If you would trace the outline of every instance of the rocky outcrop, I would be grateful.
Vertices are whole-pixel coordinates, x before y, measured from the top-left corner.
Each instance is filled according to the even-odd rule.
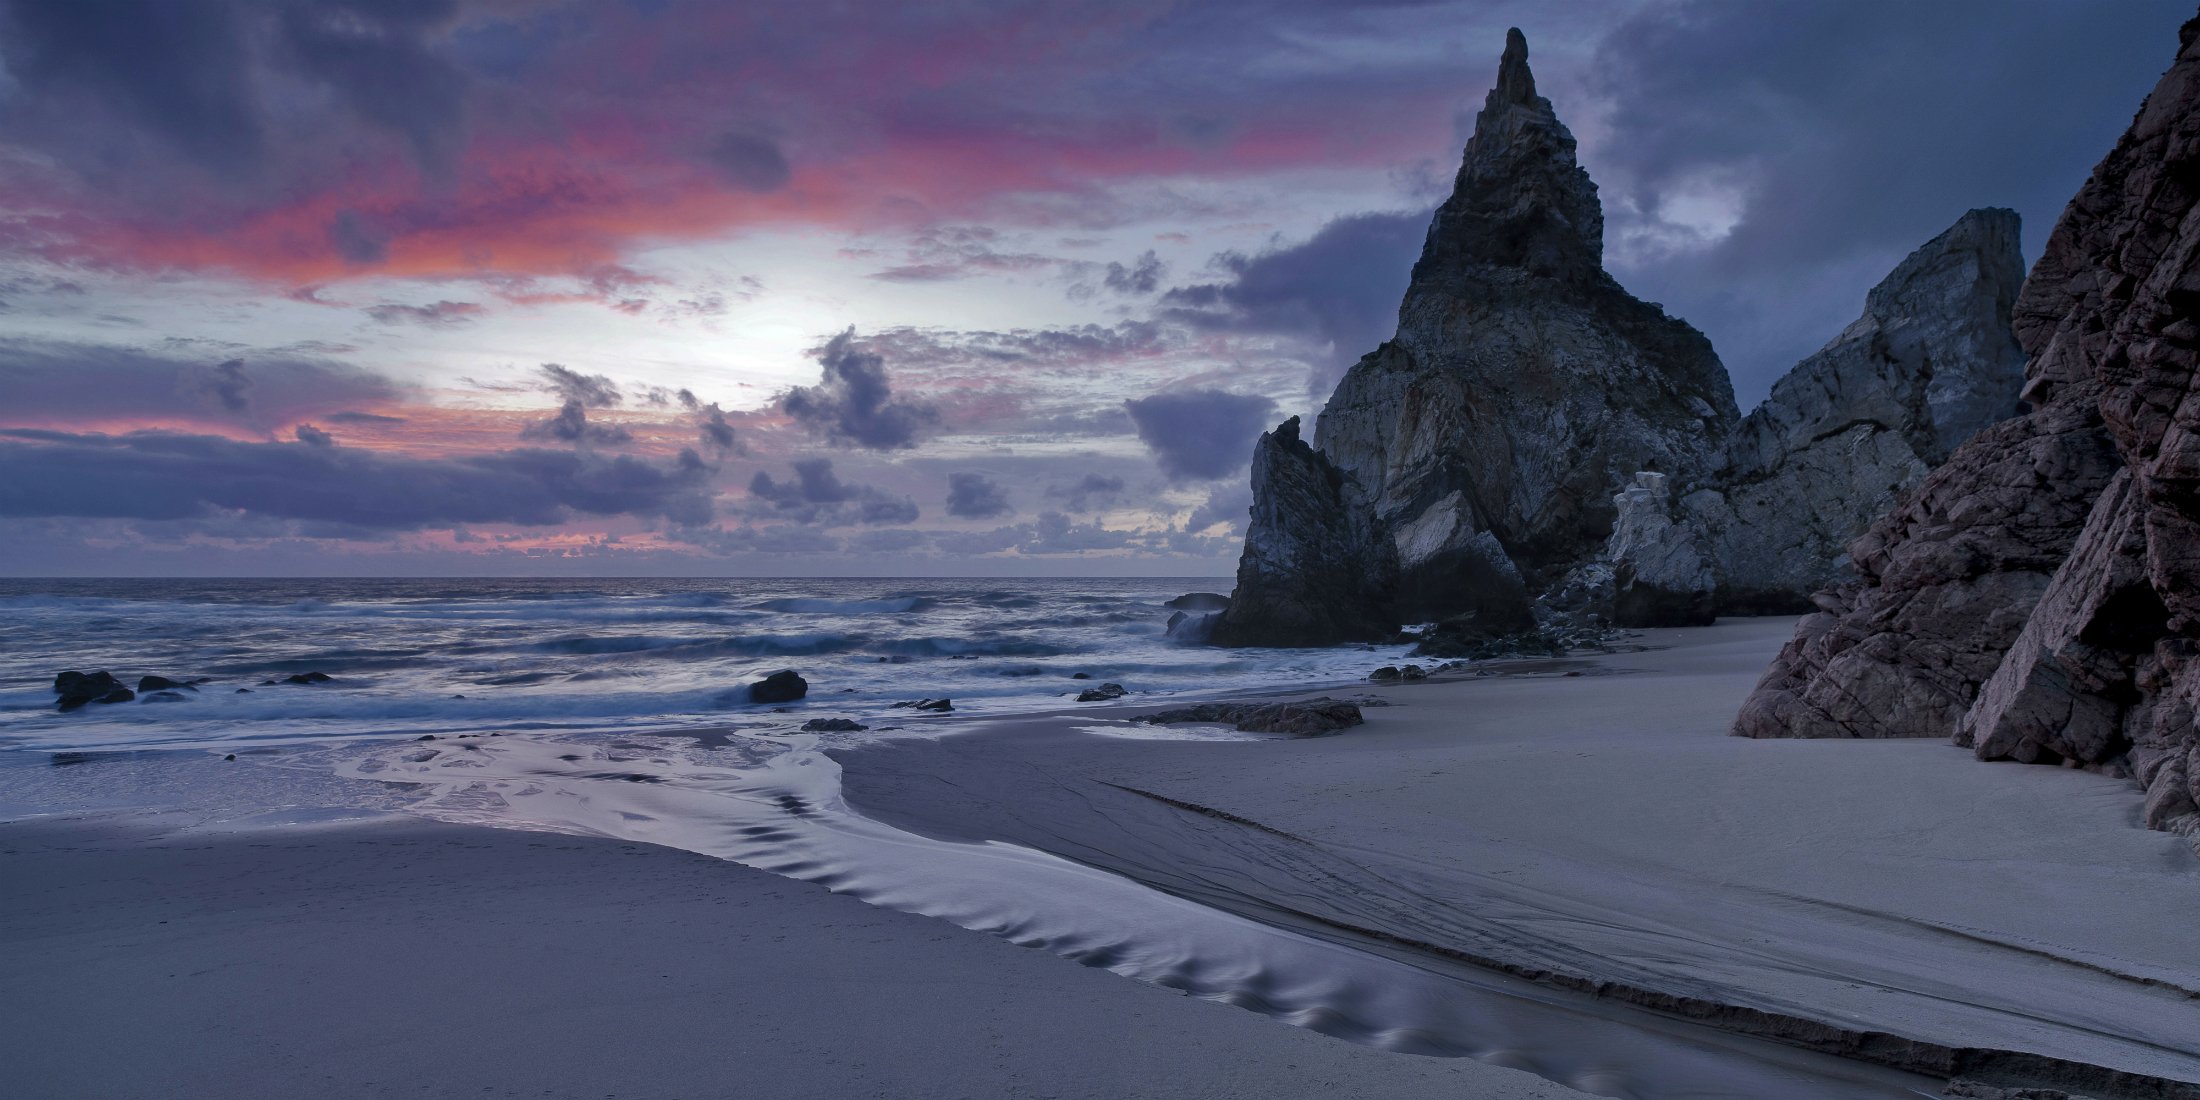
[[[2040,409],[1973,439],[1855,548],[1864,583],[1823,595],[1830,611],[1808,620],[1743,711],[1735,732],[1758,736],[1947,736],[1972,747],[1981,758],[2076,764],[2129,774],[2145,789],[2144,817],[2149,826],[2200,833],[2200,566],[2200,119],[2200,18],[2181,29],[2180,53],[2124,135],[2067,208],[2015,308],[2016,330],[2030,356],[2026,394]],[[1904,684],[1930,687],[1925,706],[1886,706]]]
[[[1297,737],[1323,736],[1362,724],[1364,719],[1358,705],[1325,697],[1310,700],[1275,703],[1206,703],[1156,712],[1140,717],[1139,721],[1156,724],[1200,722],[1226,722],[1243,732],[1281,733]]]
[[[1513,30],[1449,199],[1437,210],[1401,309],[1397,336],[1353,365],[1327,403],[1312,447],[1300,441],[1296,419],[1263,439],[1254,456],[1254,507],[1233,604],[1212,622],[1172,633],[1225,645],[1317,645],[1391,637],[1403,623],[1457,620],[1461,634],[1484,637],[1569,624],[1680,625],[1708,622],[1719,609],[1801,608],[1811,591],[1849,572],[1844,546],[1971,433],[2014,410],[2023,357],[2009,332],[2009,310],[2022,274],[2013,212],[1976,210],[1911,256],[1869,295],[1863,317],[1788,376],[1747,420],[1738,416],[1727,375],[1701,333],[1625,292],[1602,268],[1602,216],[1595,186],[1576,162],[1573,138],[1535,87],[1523,38]]]
[[[1471,614],[1489,625],[1531,626],[1530,596],[1601,552],[1617,518],[1612,496],[1639,471],[1657,471],[1690,490],[1716,471],[1737,412],[1726,373],[1700,332],[1627,294],[1602,268],[1602,215],[1594,184],[1576,162],[1574,138],[1535,89],[1522,35],[1510,31],[1496,84],[1478,117],[1451,195],[1435,214],[1401,309],[1397,336],[1352,366],[1318,420],[1316,449],[1298,444],[1294,425],[1263,440],[1255,459],[1255,508],[1237,588],[1212,637],[1220,644],[1323,644],[1392,634],[1401,621]]]
[[[2012,307],[2024,277],[2018,215],[2006,209],[1971,210],[1943,233],[1915,251],[1869,292],[1860,319],[1785,375],[1734,432],[1728,471],[1717,486],[1694,493],[1683,503],[1689,526],[1699,531],[1718,575],[1718,606],[1731,613],[1807,611],[1809,592],[1855,577],[1845,547],[1972,434],[2016,413],[2026,357],[2011,329]]]
[[[1715,617],[1713,602],[1717,576],[1702,552],[1697,534],[1672,519],[1666,475],[1652,472],[1637,473],[1633,483],[1614,498],[1617,517],[1604,553],[1611,563],[1611,617],[1620,624],[1708,625]]]
[[[1367,552],[1373,538],[1366,514],[1346,506],[1343,475],[1318,452],[1301,440],[1296,416],[1259,439],[1252,464],[1253,508],[1231,603],[1207,625],[1207,639],[1218,645],[1312,646],[1386,637],[1398,628],[1390,607],[1388,558]]]

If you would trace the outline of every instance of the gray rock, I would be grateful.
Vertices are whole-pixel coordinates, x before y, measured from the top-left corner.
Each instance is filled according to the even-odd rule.
[[[1396,336],[1353,365],[1330,398],[1309,449],[1290,421],[1255,449],[1253,515],[1233,603],[1216,624],[1212,640],[1224,645],[1302,645],[1385,638],[1401,624],[1471,614],[1488,630],[1532,628],[1531,596],[1602,552],[1617,515],[1612,496],[1638,471],[1657,470],[1691,491],[1723,465],[1726,436],[1739,418],[1726,374],[1700,332],[1627,294],[1602,268],[1602,216],[1595,186],[1576,162],[1574,138],[1535,89],[1523,36],[1513,30],[1448,200],[1436,212],[1401,309]]]
[[[1111,682],[1104,682],[1097,687],[1084,690],[1077,695],[1076,701],[1083,702],[1112,701],[1127,695],[1128,691],[1122,685]]]
[[[1634,482],[1613,498],[1617,517],[1603,554],[1612,566],[1611,620],[1621,627],[1656,625],[1706,625],[1713,621],[1717,579],[1694,531],[1674,521],[1670,513],[1666,475],[1647,471],[1635,474]]]
[[[1820,596],[1825,612],[1808,619],[1744,709],[1735,732],[1757,735],[1953,735],[1983,758],[2076,764],[2131,777],[2145,793],[2141,819],[2150,827],[2200,835],[2200,739],[2193,715],[2200,685],[2200,274],[2200,32],[2200,18],[2181,28],[2179,55],[2124,135],[2065,211],[2014,308],[2014,327],[2029,355],[2025,395],[2038,409],[1975,436],[1852,549],[1863,580]]]
[[[1855,578],[1845,547],[1972,434],[2016,413],[2026,358],[2011,329],[2011,311],[2023,278],[2018,215],[2006,209],[1977,209],[1910,255],[1867,295],[1863,316],[1784,376],[1734,433],[1728,472],[1714,485],[1682,502],[1691,526],[1702,532],[1720,579],[1719,607],[1736,613],[1807,610],[1809,592]]]
[[[806,721],[801,728],[805,732],[860,732],[868,730],[868,726],[847,718],[819,718]]]

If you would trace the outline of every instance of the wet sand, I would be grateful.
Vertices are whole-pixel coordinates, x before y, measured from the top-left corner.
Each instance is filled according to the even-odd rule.
[[[1396,1055],[1334,1039],[760,871],[656,845],[390,819],[308,829],[174,834],[117,820],[0,825],[0,1091],[11,1098],[584,1097],[1179,1097],[1398,1096],[1547,1100],[1580,1095],[1524,1073],[1467,1061]]]
[[[0,1065],[26,1067],[27,1096],[483,1095],[546,1096],[1576,1096],[1732,1096],[1932,1096],[1949,1076],[2068,1087],[2093,1095],[2200,1096],[2200,860],[2184,840],[2141,830],[2129,784],[2088,774],[1978,762],[1940,742],[1776,742],[1727,738],[1725,725],[1792,624],[1745,619],[1702,630],[1650,632],[1645,652],[1500,666],[1489,675],[1369,688],[1368,724],[1325,739],[1220,740],[1132,725],[1134,700],[1007,720],[923,722],[930,736],[862,745],[799,738],[778,758],[735,742],[571,745],[523,736],[437,747],[387,746],[347,772],[429,791],[421,812],[590,834],[531,833],[386,818],[308,828],[181,832],[146,818],[0,824]]]

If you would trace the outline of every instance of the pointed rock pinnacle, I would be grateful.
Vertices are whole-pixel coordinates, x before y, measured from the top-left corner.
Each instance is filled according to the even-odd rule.
[[[1492,98],[1518,103],[1531,103],[1537,96],[1533,75],[1528,65],[1528,50],[1524,35],[1518,28],[1510,28],[1507,33],[1506,45],[1502,55],[1500,70]]]

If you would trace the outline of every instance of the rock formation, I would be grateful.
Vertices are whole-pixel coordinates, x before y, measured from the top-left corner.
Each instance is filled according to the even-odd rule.
[[[1263,438],[1254,461],[1256,502],[1233,604],[1214,626],[1220,644],[1320,644],[1390,635],[1404,614],[1423,619],[1468,612],[1488,622],[1529,623],[1531,594],[1601,551],[1615,520],[1614,489],[1639,471],[1657,471],[1692,489],[1720,466],[1725,435],[1739,418],[1725,372],[1700,332],[1627,294],[1602,268],[1602,216],[1594,185],[1576,163],[1574,139],[1535,88],[1522,35],[1510,31],[1496,84],[1480,113],[1451,196],[1436,212],[1401,309],[1397,336],[1351,367],[1319,419],[1316,449],[1298,442],[1295,423]]]
[[[2200,121],[2200,17],[2181,28],[2179,54],[2125,134],[2066,209],[2016,305],[2016,331],[2029,355],[2026,395],[2039,409],[1977,436],[1853,548],[1864,579],[1820,596],[1825,612],[1807,619],[1737,720],[1736,732],[1752,736],[1953,736],[1985,759],[2068,763],[2127,773],[2146,790],[2146,824],[2200,833],[2200,557]]]
[[[2011,331],[2011,311],[2024,277],[2016,213],[2005,209],[1971,210],[1937,238],[1916,250],[1868,293],[1862,317],[1784,376],[1734,433],[1728,470],[1718,486],[1693,493],[1682,505],[1688,525],[1701,533],[1718,579],[1717,606],[1728,613],[1804,611],[1809,592],[1852,577],[1845,546],[1966,440],[1989,425],[2016,413],[2026,355]]]
[[[1174,635],[1226,645],[1318,645],[1392,637],[1402,623],[1456,619],[1475,638],[1527,630],[1555,616],[1632,625],[1701,624],[1720,609],[1803,608],[1810,592],[1847,571],[1843,546],[1972,431],[2015,409],[2022,356],[2009,333],[2009,309],[2022,274],[2013,212],[1975,210],[1908,259],[1868,297],[1864,317],[1783,380],[1763,407],[1742,420],[1724,370],[1701,333],[1624,291],[1602,268],[1602,214],[1595,187],[1575,160],[1573,138],[1535,88],[1523,37],[1513,30],[1449,199],[1436,211],[1391,339],[1352,367],[1331,396],[1309,447],[1295,418],[1261,439],[1252,464],[1255,502],[1231,607]]]

